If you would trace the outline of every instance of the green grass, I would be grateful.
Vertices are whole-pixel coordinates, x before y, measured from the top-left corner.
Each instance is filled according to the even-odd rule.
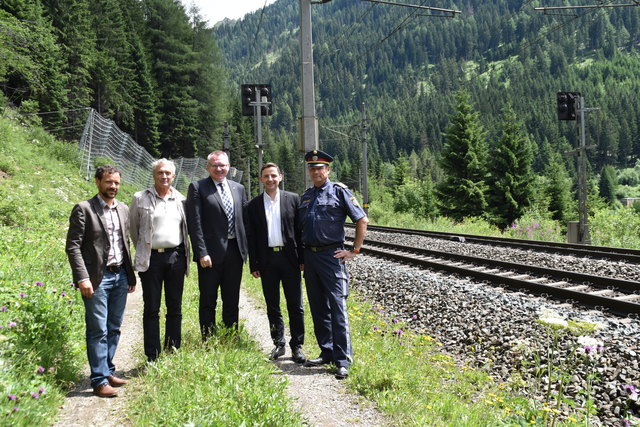
[[[128,416],[134,425],[256,425],[282,426],[303,424],[301,416],[293,410],[286,394],[286,379],[266,357],[255,342],[241,326],[238,331],[230,331],[219,325],[218,332],[205,343],[201,340],[198,318],[198,297],[197,276],[192,276],[186,280],[183,302],[183,344],[176,353],[163,353],[153,364],[147,364],[140,355],[140,366],[143,374],[132,383],[136,390],[128,402]]]

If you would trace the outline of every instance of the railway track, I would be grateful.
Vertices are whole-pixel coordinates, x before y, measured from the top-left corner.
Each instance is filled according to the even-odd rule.
[[[529,240],[483,236],[455,233],[428,231],[380,226],[373,226],[369,225],[367,230],[398,234],[407,234],[439,239],[452,240],[462,242],[514,248],[567,255],[628,262],[640,264],[640,250],[614,247],[595,246],[589,245],[552,242],[545,242]],[[353,224],[346,224],[347,227],[354,228]]]
[[[410,247],[367,239],[363,247],[363,252],[370,255],[431,269],[441,270],[483,281],[496,286],[503,286],[516,291],[523,291],[539,295],[550,296],[568,302],[572,302],[593,307],[619,316],[640,315],[640,282],[635,281],[530,265],[420,248]]]

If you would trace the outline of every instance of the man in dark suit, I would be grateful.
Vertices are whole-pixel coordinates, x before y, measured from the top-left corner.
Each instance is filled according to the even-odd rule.
[[[136,281],[132,266],[129,245],[129,211],[127,206],[115,199],[120,185],[120,172],[114,166],[101,166],[96,169],[95,180],[99,193],[91,199],[75,205],[70,216],[70,222],[66,243],[66,249],[72,270],[73,278],[82,295],[85,311],[87,353],[91,372],[90,376],[94,394],[101,397],[114,397],[117,393],[114,388],[124,385],[126,381],[114,376],[115,366],[112,360],[116,351],[128,293],[134,292]]]
[[[218,290],[220,288],[222,300],[222,321],[227,328],[237,327],[239,296],[243,264],[247,256],[247,240],[243,220],[243,211],[247,201],[243,185],[226,179],[230,166],[228,156],[224,151],[214,151],[207,157],[207,167],[210,177],[191,183],[188,189],[186,206],[188,228],[194,254],[194,261],[198,263],[198,278],[200,294],[199,311],[199,319],[203,339],[207,338],[212,332],[215,325],[215,314]]]
[[[261,280],[270,327],[271,336],[275,346],[270,355],[272,361],[285,354],[284,322],[280,309],[280,281],[283,288],[288,310],[291,336],[290,344],[293,360],[298,363],[304,363],[306,358],[301,348],[304,342],[304,314],[303,310],[300,272],[303,268],[303,257],[301,241],[301,230],[299,226],[298,215],[299,195],[278,189],[283,176],[278,166],[272,162],[262,166],[260,179],[266,191],[251,200],[248,205],[246,222],[251,274]]]

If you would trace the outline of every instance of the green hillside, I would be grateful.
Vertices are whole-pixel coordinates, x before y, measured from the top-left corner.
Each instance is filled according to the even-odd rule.
[[[562,153],[575,145],[575,122],[559,122],[556,117],[556,91],[579,91],[584,97],[588,107],[600,107],[600,111],[588,114],[587,140],[598,147],[590,153],[590,162],[596,172],[606,165],[632,168],[640,154],[640,109],[636,100],[640,87],[640,7],[583,9],[553,15],[535,11],[534,7],[560,5],[568,2],[550,1],[481,0],[409,2],[462,11],[454,18],[423,16],[409,8],[358,1],[335,0],[329,3],[313,6],[314,55],[317,111],[321,126],[358,125],[360,118],[360,104],[365,103],[371,119],[371,148],[372,174],[378,173],[382,162],[390,162],[402,154],[419,153],[426,149],[437,153],[443,146],[443,133],[455,108],[454,93],[462,88],[471,93],[473,104],[487,130],[490,144],[497,140],[497,124],[504,108],[512,112],[525,126],[536,146],[534,168],[539,174],[548,163],[550,151]],[[274,114],[269,124],[275,131],[291,131],[300,112],[299,13],[296,2],[280,0],[267,7],[263,16],[258,12],[241,21],[221,23],[215,29],[215,37],[228,62],[231,79],[236,85],[248,82],[269,82],[274,86]],[[321,147],[357,164],[360,147],[321,129]],[[590,4],[594,2],[575,0],[572,5]],[[573,168],[572,161],[567,160],[567,167]]]

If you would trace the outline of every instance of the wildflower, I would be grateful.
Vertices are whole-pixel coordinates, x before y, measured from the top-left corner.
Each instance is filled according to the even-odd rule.
[[[43,282],[40,281],[36,281],[35,284],[36,286],[40,287],[44,286]]]
[[[418,316],[417,315],[413,315],[411,319],[411,320],[415,320],[414,321],[418,319]]]
[[[638,391],[633,385],[629,384],[628,384],[623,387],[623,390],[628,394],[630,399],[635,400],[638,398]]]
[[[45,368],[43,366],[39,366],[37,370],[37,371],[39,374],[43,374],[45,372]]]
[[[9,309],[5,306],[1,306],[3,307],[0,307],[0,312],[4,312],[8,310]]]
[[[578,351],[592,358],[597,358],[599,354],[603,352],[604,348],[602,342],[594,338],[586,336],[581,336],[577,338],[577,342],[582,346]]]
[[[60,293],[61,294],[59,295],[64,297],[68,295],[63,291],[61,291]]]
[[[395,335],[397,335],[399,337],[403,335],[404,333],[403,329],[401,329],[403,328],[399,329],[395,331]]]
[[[392,321],[392,323],[396,324],[397,322],[398,324],[398,319],[397,318],[393,318]]]
[[[19,411],[19,408],[17,407],[13,407],[12,411],[15,412]]]
[[[380,330],[381,329],[377,326],[373,326],[373,330],[376,331]]]
[[[21,298],[25,298],[26,296],[26,294],[22,293],[20,293],[19,296]]]
[[[37,399],[41,398],[40,397],[40,395],[36,392],[32,392],[31,394],[32,398]]]
[[[6,397],[8,397],[8,400],[12,401],[16,401],[17,400],[17,396],[13,395],[14,394],[10,394]]]
[[[554,329],[562,329],[567,327],[568,323],[565,318],[555,311],[550,309],[546,309],[542,311],[538,320],[542,325],[548,326]]]
[[[45,393],[45,389],[42,385],[39,389],[39,392],[41,395]]]
[[[13,321],[11,321],[8,323],[8,327],[11,328],[17,326],[17,323]]]

